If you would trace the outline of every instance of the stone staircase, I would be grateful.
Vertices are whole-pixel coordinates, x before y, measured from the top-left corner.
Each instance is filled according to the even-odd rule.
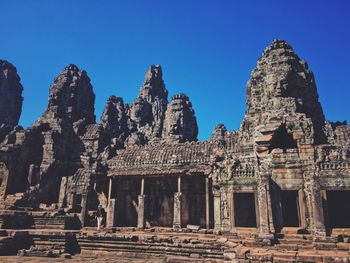
[[[109,230],[102,232],[98,232],[93,229],[85,228],[79,231],[44,229],[34,229],[28,231],[33,244],[37,250],[46,251],[52,250],[84,255],[88,257],[102,255],[137,258],[147,258],[151,257],[162,258],[171,258],[176,261],[168,261],[171,262],[202,262],[206,260],[213,262],[222,262],[225,260],[235,260],[238,262],[333,262],[342,259],[350,260],[349,243],[346,243],[348,249],[339,249],[340,242],[335,243],[337,248],[327,249],[327,246],[320,249],[316,249],[314,240],[307,234],[298,234],[288,233],[278,236],[276,244],[269,246],[264,246],[260,243],[257,243],[261,246],[254,246],[254,233],[238,236],[219,236],[211,234],[191,233],[179,233],[169,230],[167,232],[159,231],[151,232],[132,230]],[[19,230],[13,230],[14,233]],[[178,257],[178,261],[174,259]],[[330,238],[329,241],[334,240]]]
[[[45,212],[24,211],[18,210],[3,210],[0,215],[0,227],[3,229],[54,229],[63,230],[65,229],[70,218],[66,216],[50,215]]]
[[[51,216],[37,215],[33,215],[34,228],[39,229],[65,229],[66,216]]]
[[[276,237],[277,237],[275,241],[274,247],[279,250],[297,251],[302,250],[310,250],[314,249],[313,239],[312,235],[308,234],[277,234]]]
[[[175,237],[158,236],[154,235],[141,233],[136,234],[116,234],[112,233],[108,234],[88,233],[75,234],[71,232],[51,233],[37,232],[32,234],[33,242],[38,248],[59,249],[65,250],[70,253],[96,254],[97,252],[125,254],[142,254],[155,256],[160,255],[189,257],[207,259],[223,259],[224,255],[223,251],[224,247],[221,243],[215,242],[215,239],[205,239],[203,240],[195,238],[185,239],[179,239]]]

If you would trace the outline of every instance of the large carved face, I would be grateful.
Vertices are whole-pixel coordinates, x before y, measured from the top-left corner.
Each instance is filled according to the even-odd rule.
[[[281,97],[285,96],[286,92],[288,89],[288,83],[285,79],[281,79],[277,81],[274,92],[274,96],[277,97]]]
[[[138,99],[134,102],[132,109],[130,113],[131,113],[131,118],[134,119],[138,119],[142,117],[143,105],[142,100]]]
[[[174,122],[176,123],[171,123],[170,126],[169,134],[172,135],[178,135],[179,133],[180,127],[178,123],[179,122]]]

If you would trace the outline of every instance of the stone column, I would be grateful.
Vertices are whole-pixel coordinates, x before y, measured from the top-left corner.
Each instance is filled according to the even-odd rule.
[[[110,203],[109,202],[110,198],[111,200],[111,195],[113,182],[113,178],[111,177],[109,178],[109,182],[108,197],[108,207]]]
[[[206,229],[209,229],[210,227],[210,195],[210,190],[209,179],[207,176],[205,179],[205,187],[206,203],[206,211],[205,209],[206,217]]]
[[[116,199],[109,199],[108,204],[108,209],[107,213],[106,226],[107,228],[111,228],[115,226],[116,214],[115,215],[116,205]]]
[[[6,198],[8,182],[9,174],[9,170],[7,168],[6,164],[0,162],[0,173],[2,176],[2,182],[0,186],[0,195],[1,199],[5,200]]]
[[[323,210],[323,205],[322,194],[320,184],[318,179],[319,179],[316,175],[314,171],[310,170],[304,172],[304,188],[307,206],[308,216],[307,225],[307,229],[311,232],[318,236],[318,237],[325,238],[326,234],[325,222]]]
[[[305,202],[304,193],[303,189],[299,189],[298,192],[298,201],[299,205],[300,221],[301,224],[300,225],[301,228],[306,228],[307,224],[305,216],[306,215],[305,208]]]
[[[144,184],[145,182],[143,177],[141,180],[141,189],[140,194],[138,197],[138,215],[137,224],[137,228],[142,229],[145,227],[145,200],[146,196],[144,194]]]
[[[174,193],[174,213],[173,224],[173,228],[181,228],[181,208],[182,208],[181,204],[182,200],[181,185],[181,176],[178,176],[178,182],[177,180],[178,185],[177,188],[178,190],[179,191]]]
[[[270,184],[270,178],[268,177],[266,186],[267,202],[268,213],[269,227],[269,232],[271,233],[275,233],[275,229],[273,219],[272,203],[271,199]]]
[[[272,221],[272,218],[270,218],[269,207],[271,204],[268,197],[269,193],[268,192],[268,188],[269,178],[265,172],[260,172],[257,185],[257,199],[259,220],[257,222],[259,230],[259,237],[269,239],[273,237],[271,233],[270,226],[270,221]]]
[[[219,190],[215,190],[214,192],[213,190],[214,206],[214,229],[216,232],[221,231],[222,224],[221,221],[221,195]]]
[[[230,212],[231,216],[231,231],[232,233],[236,233],[235,218],[235,207],[234,209],[235,204],[234,193],[233,191],[230,195],[231,201],[231,214]]]
[[[312,203],[311,201],[312,209],[312,214],[313,230],[316,235],[320,237],[325,237],[326,235],[325,223],[323,209],[323,205],[321,189],[318,179],[314,174],[311,179],[310,185],[311,187],[311,197]]]
[[[67,187],[67,177],[62,177],[61,180],[59,196],[58,205],[60,208],[65,207],[67,200],[67,196],[65,195],[67,195],[66,191]]]
[[[85,225],[85,220],[87,208],[87,198],[88,194],[87,193],[83,193],[82,195],[81,204],[81,211],[80,215],[81,225],[83,228]]]

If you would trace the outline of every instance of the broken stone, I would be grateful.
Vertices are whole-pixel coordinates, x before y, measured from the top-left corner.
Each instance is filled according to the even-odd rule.
[[[196,230],[197,232],[200,228],[200,226],[198,225],[187,225],[186,228],[192,230]]]
[[[61,253],[61,257],[65,259],[71,259],[72,258],[71,254],[67,253],[63,253],[62,255]]]

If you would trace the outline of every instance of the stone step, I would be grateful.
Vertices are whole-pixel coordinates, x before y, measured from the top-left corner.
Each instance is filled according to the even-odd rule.
[[[188,248],[165,246],[151,246],[143,244],[139,244],[137,245],[133,244],[129,245],[123,244],[116,244],[113,246],[109,245],[93,244],[82,244],[79,242],[81,250],[90,250],[94,251],[95,250],[111,252],[123,251],[124,252],[146,252],[149,254],[157,254],[162,255],[167,254],[176,255],[189,256],[194,253],[198,254],[203,257],[208,258],[223,258],[223,252],[218,252],[205,250],[201,250],[197,248]]]
[[[335,243],[330,243],[320,242],[316,242],[315,241],[314,246],[317,250],[337,250],[337,244]]]
[[[277,244],[290,244],[307,245],[312,245],[313,241],[311,240],[295,239],[288,239],[282,238],[284,239],[279,239],[277,242]]]
[[[112,246],[123,244],[123,245],[138,246],[157,247],[161,247],[168,248],[175,247],[183,249],[191,249],[195,248],[196,250],[209,251],[213,252],[216,251],[221,254],[221,249],[215,248],[202,244],[198,245],[184,244],[171,244],[155,243],[151,244],[144,242],[137,243],[133,242],[93,242],[95,241],[88,242],[78,239],[78,243],[83,246],[89,246],[92,244],[95,246],[101,246],[101,247],[105,246],[109,246],[114,247]]]
[[[210,244],[181,244],[161,243],[157,242],[153,243],[149,243],[144,241],[119,241],[108,239],[104,240],[102,236],[95,239],[93,237],[85,238],[78,237],[77,242],[81,251],[93,251],[116,252],[121,252],[144,253],[158,255],[170,254],[171,255],[189,256],[194,253],[200,255],[200,257],[218,259],[223,259],[223,251],[219,248],[215,246],[211,246]],[[33,235],[33,240],[35,245],[40,248],[53,248],[51,247],[60,248],[64,248],[65,244],[65,236],[61,235]]]
[[[291,239],[300,240],[308,240],[312,241],[313,240],[313,236],[312,235],[308,235],[292,234],[277,234],[277,238],[280,239],[286,239],[293,240]]]
[[[298,244],[291,244],[285,243],[287,244],[276,244],[275,247],[276,249],[281,250],[293,251],[306,250],[313,250],[314,248],[315,247],[311,244],[306,245]]]

